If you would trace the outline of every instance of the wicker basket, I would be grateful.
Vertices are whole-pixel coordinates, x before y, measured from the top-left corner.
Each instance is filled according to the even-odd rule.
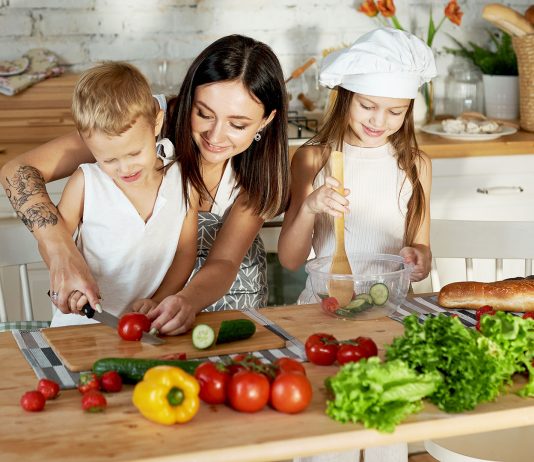
[[[522,37],[513,37],[513,47],[517,56],[519,76],[520,96],[520,124],[522,129],[529,131],[534,132],[534,34],[530,34]]]

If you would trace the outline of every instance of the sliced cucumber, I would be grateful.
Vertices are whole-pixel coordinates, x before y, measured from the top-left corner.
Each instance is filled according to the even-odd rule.
[[[368,303],[372,305],[374,304],[374,301],[372,297],[367,293],[360,293],[362,294],[358,294],[355,298],[355,300],[359,299],[363,299],[364,300]]]
[[[345,309],[339,308],[334,313],[338,316],[340,316],[346,318],[352,318],[356,316],[358,312],[359,311],[349,309]]]
[[[199,324],[195,326],[192,332],[192,340],[194,347],[201,350],[206,349],[213,345],[215,338],[215,333],[213,328],[208,325],[204,324]]]
[[[237,319],[233,320],[222,320],[217,337],[216,343],[219,344],[226,343],[239,340],[243,340],[252,337],[256,331],[256,325],[250,319]]]
[[[389,297],[389,289],[385,284],[381,283],[376,283],[369,289],[369,294],[372,298],[374,304],[379,306],[384,305],[387,301]]]
[[[368,309],[372,307],[373,305],[374,304],[368,302],[366,299],[362,298],[358,298],[353,300],[343,309],[348,310],[354,312],[360,312]]]

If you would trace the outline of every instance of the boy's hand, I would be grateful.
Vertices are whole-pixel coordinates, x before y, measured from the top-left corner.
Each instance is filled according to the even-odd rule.
[[[152,322],[152,328],[156,328],[161,334],[170,335],[176,335],[184,333],[191,329],[195,321],[196,316],[196,312],[192,305],[185,297],[178,293],[167,297],[155,308],[146,315]]]
[[[342,214],[350,212],[348,206],[349,202],[345,197],[350,193],[350,189],[344,189],[344,196],[335,190],[341,185],[334,177],[326,177],[325,184],[317,189],[306,198],[303,205],[307,209],[309,213],[315,214],[320,213],[326,213],[335,217],[340,217]]]
[[[151,311],[157,307],[158,303],[151,299],[138,299],[133,302],[129,305],[128,309],[133,312],[137,312],[147,314]]]
[[[410,280],[413,282],[417,282],[422,280],[427,277],[430,271],[431,260],[424,252],[417,248],[413,247],[405,247],[400,250],[399,254],[404,260],[405,264],[414,264],[413,272],[411,273]]]

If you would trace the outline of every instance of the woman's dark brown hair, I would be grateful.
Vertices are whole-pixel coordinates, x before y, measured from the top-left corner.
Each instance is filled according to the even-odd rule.
[[[276,114],[271,123],[267,125],[261,133],[261,141],[255,141],[240,155],[234,156],[231,160],[238,184],[248,194],[248,205],[259,215],[265,218],[273,217],[283,212],[287,205],[289,193],[289,166],[287,128],[287,99],[282,69],[276,56],[268,46],[251,38],[238,35],[231,35],[222,38],[210,45],[194,60],[187,73],[176,100],[170,103],[170,115],[165,135],[175,144],[177,159],[181,166],[184,191],[188,200],[186,185],[190,185],[200,192],[203,201],[211,197],[201,175],[199,150],[192,137],[191,124],[191,116],[195,91],[201,85],[218,82],[240,80],[256,101],[262,102],[265,118],[275,109]]]
[[[419,178],[418,167],[423,163],[415,135],[413,119],[413,100],[411,100],[402,125],[398,131],[388,138],[395,150],[398,167],[405,172],[407,180],[411,183],[413,191],[407,207],[407,214],[405,222],[404,245],[412,245],[423,221],[426,208],[424,191]],[[345,136],[349,128],[350,114],[350,107],[354,93],[341,87],[337,87],[334,94],[334,98],[329,109],[326,114],[321,128],[316,136],[310,140],[307,144],[324,146],[323,155],[323,166],[326,164],[332,150],[342,150]]]

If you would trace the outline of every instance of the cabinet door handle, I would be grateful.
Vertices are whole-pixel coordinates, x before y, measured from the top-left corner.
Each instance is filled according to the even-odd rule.
[[[477,193],[489,195],[502,195],[522,193],[524,191],[523,187],[519,186],[494,186],[496,187],[481,188],[477,188]]]

